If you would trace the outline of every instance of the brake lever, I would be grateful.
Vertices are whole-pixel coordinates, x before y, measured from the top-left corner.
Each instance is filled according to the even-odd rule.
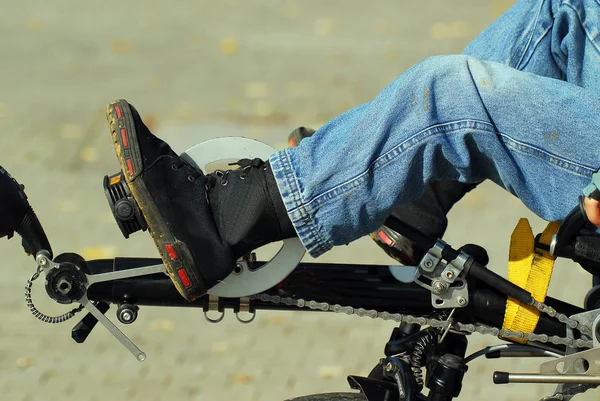
[[[25,187],[17,182],[5,169],[0,166],[0,238],[6,236],[10,239],[15,231],[22,237],[22,245],[26,253],[35,257],[40,251],[45,250],[52,256],[52,251],[47,237],[38,218],[28,200],[28,198],[24,191]]]

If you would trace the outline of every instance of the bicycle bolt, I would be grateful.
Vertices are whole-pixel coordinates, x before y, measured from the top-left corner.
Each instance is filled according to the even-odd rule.
[[[67,280],[63,278],[62,278],[58,281],[57,286],[57,290],[60,294],[65,295],[69,293],[72,288],[72,284]]]
[[[441,293],[445,291],[446,289],[446,287],[444,283],[438,280],[436,280],[433,284],[432,288],[435,293]]]
[[[133,316],[131,312],[126,310],[121,313],[121,320],[125,322],[129,322],[132,320]]]
[[[388,372],[392,372],[394,367],[393,368],[393,364],[390,362],[388,362],[384,367],[385,371]]]
[[[465,306],[467,304],[467,300],[463,297],[459,297],[461,296],[457,297],[457,303],[461,306]]]
[[[424,261],[424,265],[426,268],[430,268],[433,267],[433,261],[430,259],[428,259]]]
[[[451,271],[447,271],[445,274],[446,278],[451,279],[454,277],[454,273]]]

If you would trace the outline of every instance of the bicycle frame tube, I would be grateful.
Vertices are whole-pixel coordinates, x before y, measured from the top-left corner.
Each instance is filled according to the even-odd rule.
[[[263,293],[287,297],[291,297],[389,312],[416,315],[429,315],[435,311],[431,303],[431,292],[413,283],[402,283],[395,279],[389,271],[388,266],[376,265],[301,263],[283,282]],[[146,276],[94,284],[88,290],[89,300],[118,304],[125,302],[150,306],[194,307],[204,308],[209,299],[205,296],[189,303],[180,296],[168,277],[162,274]],[[502,326],[507,298],[481,283],[472,286],[469,306],[456,310],[455,317],[463,322],[474,321],[498,327]],[[90,274],[97,274],[159,264],[162,260],[151,258],[118,258],[114,259],[88,261],[84,268]],[[553,335],[564,336],[567,331],[562,323],[542,315],[535,331]],[[547,298],[546,302],[561,312],[571,315],[582,312],[582,309],[555,299]],[[251,301],[253,310],[265,309],[276,310],[303,310],[295,307],[256,300]],[[239,298],[232,299],[220,298],[221,307],[234,309],[239,306]],[[250,268],[258,268],[263,262],[250,263]]]

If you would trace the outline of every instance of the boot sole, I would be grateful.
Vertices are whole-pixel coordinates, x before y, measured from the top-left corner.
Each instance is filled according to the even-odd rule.
[[[171,279],[178,291],[187,301],[194,301],[200,293],[205,290],[204,286],[197,283],[204,281],[199,279],[187,261],[191,256],[185,245],[175,239],[170,233],[143,180],[139,177],[143,168],[143,164],[131,111],[128,103],[124,100],[117,100],[107,104],[106,115],[115,152],[127,184],[145,219],[150,233]]]

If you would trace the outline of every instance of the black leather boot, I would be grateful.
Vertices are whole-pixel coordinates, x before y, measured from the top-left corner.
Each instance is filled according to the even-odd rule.
[[[176,155],[168,144],[154,136],[144,124],[136,110],[123,99],[108,104],[107,115],[116,153],[127,185],[145,221],[170,276],[181,295],[189,301],[193,300],[221,281],[233,271],[237,258],[261,245],[285,238],[281,235],[294,235],[273,177],[268,165],[256,160],[240,162],[241,169],[233,171],[220,171],[207,176]]]
[[[232,248],[236,257],[244,255],[266,244],[295,236],[296,233],[284,207],[270,164],[259,159],[243,159],[235,163],[237,169],[224,171],[218,170],[208,176],[209,189],[208,194],[217,228],[224,242]]]

